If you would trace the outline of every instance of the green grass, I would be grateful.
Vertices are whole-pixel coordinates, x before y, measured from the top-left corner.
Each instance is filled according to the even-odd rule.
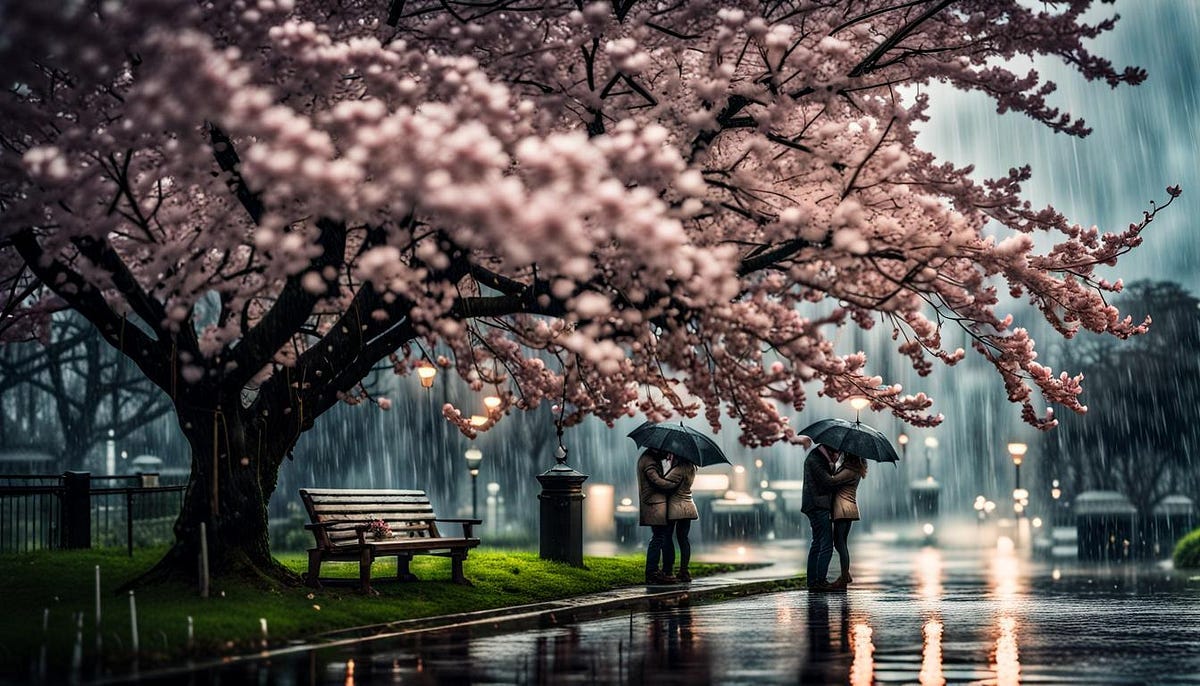
[[[1174,566],[1178,569],[1187,569],[1200,568],[1200,529],[1196,529],[1185,536],[1177,543],[1173,553]]]
[[[258,649],[261,640],[260,617],[267,620],[271,645],[338,629],[460,612],[506,607],[591,593],[642,583],[643,557],[585,558],[586,570],[539,559],[536,553],[482,549],[473,551],[464,568],[474,586],[466,587],[450,583],[450,562],[444,558],[416,557],[410,567],[423,581],[403,584],[385,581],[394,575],[394,561],[378,561],[372,571],[380,596],[366,597],[347,587],[328,587],[318,591],[301,587],[268,591],[246,585],[215,584],[213,598],[201,600],[192,586],[172,585],[140,589],[136,594],[142,664],[178,659],[185,654],[187,617],[193,617],[196,655],[223,655]],[[26,668],[43,643],[43,611],[49,609],[48,649],[50,662],[70,660],[75,634],[73,614],[84,613],[84,647],[90,653],[94,644],[94,567],[100,565],[102,576],[102,635],[105,655],[114,660],[129,655],[131,633],[128,595],[116,596],[115,589],[152,565],[165,552],[161,549],[140,550],[130,559],[123,550],[53,551],[0,555],[0,588],[4,589],[4,619],[0,624],[0,666],[5,672]],[[324,575],[357,578],[357,564],[326,563]],[[303,553],[276,556],[283,564],[300,573],[306,566]],[[734,570],[730,565],[692,564],[693,576]]]

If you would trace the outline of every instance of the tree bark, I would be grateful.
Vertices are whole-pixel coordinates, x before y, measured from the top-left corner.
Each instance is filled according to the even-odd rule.
[[[298,576],[278,563],[270,553],[267,504],[276,486],[279,466],[296,441],[290,432],[281,431],[264,421],[249,421],[249,414],[235,402],[204,409],[188,406],[181,402],[175,405],[182,430],[191,447],[191,471],[181,510],[174,527],[176,542],[157,565],[133,582],[131,586],[176,581],[195,583],[199,582],[200,524],[206,524],[210,577],[215,585],[222,579],[236,579],[262,586],[295,585],[300,581]],[[193,398],[202,394],[188,394]]]

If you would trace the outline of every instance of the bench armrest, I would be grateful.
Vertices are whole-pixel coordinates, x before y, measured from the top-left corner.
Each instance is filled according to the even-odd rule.
[[[447,523],[458,523],[463,526],[463,538],[473,538],[472,533],[472,526],[482,524],[484,520],[469,518],[436,518],[432,521]]]

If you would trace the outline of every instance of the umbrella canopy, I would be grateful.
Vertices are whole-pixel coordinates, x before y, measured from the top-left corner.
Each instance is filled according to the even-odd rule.
[[[680,458],[702,467],[722,463],[731,463],[719,447],[711,438],[696,430],[680,424],[646,422],[627,435],[640,447],[653,448],[672,453]]]
[[[854,454],[862,458],[879,462],[898,462],[899,457],[887,437],[879,431],[859,422],[852,422],[837,418],[818,420],[798,433],[809,437],[816,443],[822,444],[834,449]]]

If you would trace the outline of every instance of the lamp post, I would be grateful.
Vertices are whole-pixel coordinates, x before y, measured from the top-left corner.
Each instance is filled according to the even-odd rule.
[[[1052,482],[1052,487],[1050,492],[1052,500],[1051,526],[1061,523],[1063,518],[1061,512],[1062,503],[1061,500],[1062,492],[1059,480],[1055,479]]]
[[[902,455],[902,459],[907,462],[907,446],[909,442],[909,437],[903,433],[899,435],[897,440],[901,447]]]
[[[1015,442],[1006,445],[1014,465],[1015,471],[1014,492],[1014,512],[1019,519],[1023,514],[1024,506],[1022,494],[1024,492],[1020,485],[1020,467],[1027,450],[1027,444]]]
[[[931,436],[924,438],[925,454],[927,465],[927,479],[932,477],[931,467],[932,453],[938,446],[939,444],[938,438]]]
[[[479,470],[483,457],[482,451],[473,446],[464,453],[471,478],[472,488],[472,518],[477,520],[477,478],[479,474]]]

